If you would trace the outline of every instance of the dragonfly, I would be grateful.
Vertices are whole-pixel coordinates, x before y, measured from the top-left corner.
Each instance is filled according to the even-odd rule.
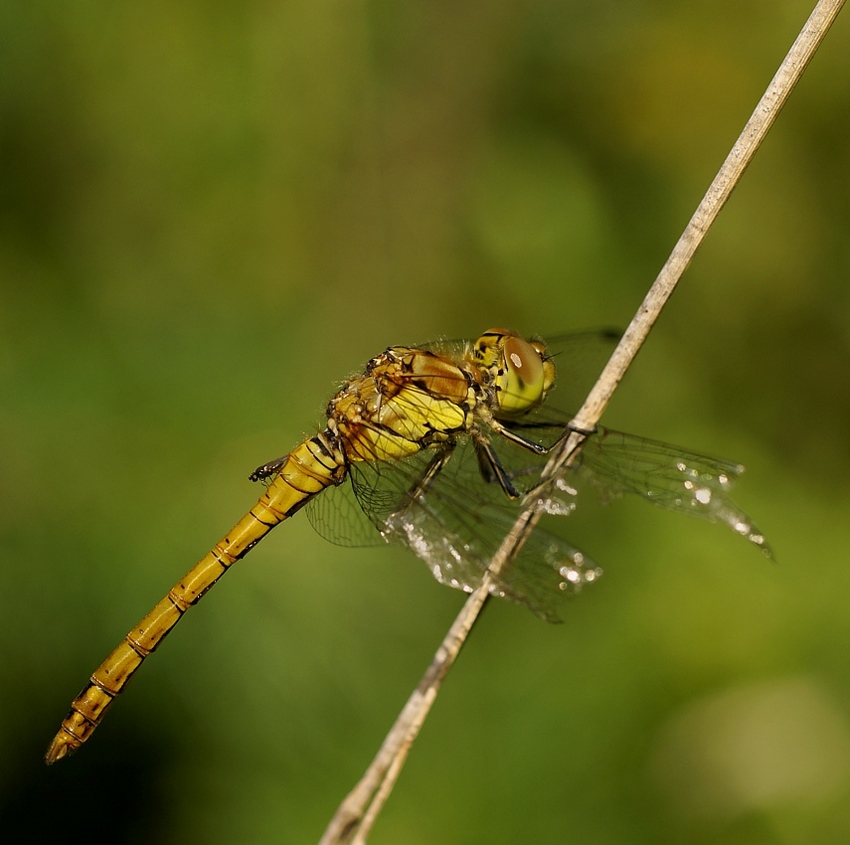
[[[419,346],[392,346],[369,360],[362,372],[348,378],[327,404],[325,427],[283,456],[259,466],[249,477],[266,485],[258,501],[214,547],[155,605],[91,675],[48,748],[45,759],[49,765],[77,750],[93,733],[114,701],[143,663],[181,619],[227,571],[276,526],[306,506],[311,524],[327,539],[343,545],[400,542],[426,563],[435,580],[468,593],[480,586],[491,559],[522,508],[531,498],[543,513],[562,517],[574,511],[579,488],[590,483],[607,499],[632,493],[666,509],[692,514],[725,525],[771,556],[765,537],[729,497],[729,489],[743,471],[742,465],[601,427],[590,433],[577,460],[550,484],[541,487],[541,473],[551,451],[569,431],[570,414],[557,408],[560,401],[575,401],[590,376],[576,367],[593,353],[610,351],[613,338],[610,332],[569,334],[547,341],[495,327],[473,341],[445,341]],[[560,537],[538,526],[504,569],[488,575],[489,592],[524,605],[546,620],[557,621],[561,600],[601,576],[599,565]]]

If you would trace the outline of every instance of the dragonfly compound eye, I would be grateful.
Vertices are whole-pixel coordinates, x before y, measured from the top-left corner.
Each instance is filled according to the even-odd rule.
[[[553,381],[554,369],[550,361],[545,360],[539,348],[540,344],[533,345],[517,335],[505,336],[501,351],[501,371],[496,379],[499,416],[510,417],[521,415],[536,407],[544,398]]]

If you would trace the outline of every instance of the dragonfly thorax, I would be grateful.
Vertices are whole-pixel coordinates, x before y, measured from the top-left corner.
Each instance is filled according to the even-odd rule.
[[[328,416],[333,422],[341,445],[349,461],[379,461],[396,460],[416,453],[437,443],[446,441],[470,428],[478,389],[472,374],[451,360],[427,350],[407,347],[392,347],[369,361],[364,374],[351,377],[329,403]]]

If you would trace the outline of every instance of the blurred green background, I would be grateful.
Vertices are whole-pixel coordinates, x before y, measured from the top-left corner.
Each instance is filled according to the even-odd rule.
[[[363,771],[463,600],[402,550],[331,547],[300,517],[273,534],[212,593],[140,674],[89,746],[48,771],[40,758],[75,692],[125,633],[256,499],[246,474],[313,431],[336,384],[389,344],[471,335],[496,324],[539,333],[626,324],[808,13],[806,2],[437,2],[27,3],[0,5],[0,529],[3,547],[0,598],[0,829],[9,842],[316,842],[338,803]],[[605,568],[605,578],[566,608],[564,625],[549,627],[518,606],[491,604],[447,683],[371,840],[375,843],[845,843],[850,840],[850,637],[848,539],[850,444],[850,153],[850,33],[846,13],[811,66],[613,402],[606,424],[745,462],[749,470],[736,496],[771,539],[778,561],[771,565],[729,531],[632,502],[585,506],[562,528]]]

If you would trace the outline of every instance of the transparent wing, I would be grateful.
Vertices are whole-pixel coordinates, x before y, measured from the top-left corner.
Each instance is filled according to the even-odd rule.
[[[354,547],[365,547],[382,545],[384,541],[372,520],[363,510],[355,495],[352,485],[347,481],[340,485],[329,488],[309,501],[305,509],[309,521],[314,529],[323,537],[336,545]]]
[[[468,592],[478,587],[490,561],[513,524],[521,505],[507,498],[499,486],[483,481],[472,442],[468,440],[439,449],[429,449],[394,463],[361,463],[351,468],[352,486],[364,511],[387,540],[403,544],[424,561],[435,578],[443,584]],[[576,548],[538,527],[503,575],[495,580],[494,593],[525,605],[550,622],[558,619],[556,609],[563,596],[596,579],[602,572]]]
[[[566,470],[558,481],[551,500],[545,503],[545,510],[557,514],[568,512],[574,507],[576,491],[588,482],[597,490],[601,501],[608,502],[626,494],[636,495],[660,507],[726,525],[771,556],[772,552],[763,535],[744,511],[737,506],[728,494],[745,467],[737,463],[711,457],[669,444],[599,427],[598,432],[588,438],[575,465]],[[528,492],[548,459],[548,455],[517,462],[515,451],[498,442],[493,445],[519,491]],[[511,427],[514,431],[549,446],[558,441],[570,417],[549,408],[544,411],[547,420]]]
[[[744,470],[743,465],[710,457],[661,442],[600,428],[599,432],[590,438],[583,449],[576,473],[588,479],[600,492],[604,500],[628,493],[637,495],[665,509],[697,516],[710,521],[723,523],[771,556],[772,552],[763,535],[744,512],[728,496],[731,487]]]
[[[558,611],[562,596],[575,593],[585,584],[595,580],[602,575],[602,570],[569,543],[537,527],[508,567],[494,582],[490,593],[524,605],[547,621],[560,622]],[[391,515],[384,523],[383,534],[390,540],[402,543],[427,564],[433,576],[442,584],[468,592],[477,588],[498,545],[492,542],[492,538],[467,529],[461,534],[445,530],[444,519],[433,505],[431,497],[408,512],[402,511]],[[505,538],[514,522],[499,512],[488,517],[488,527],[501,539]]]

